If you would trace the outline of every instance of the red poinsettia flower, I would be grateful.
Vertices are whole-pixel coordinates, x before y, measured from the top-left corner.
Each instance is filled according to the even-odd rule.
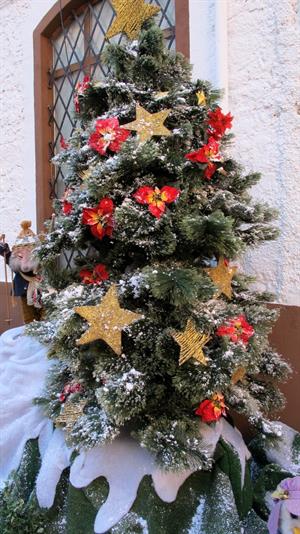
[[[204,171],[204,177],[208,180],[210,180],[215,173],[217,169],[217,166],[214,164],[210,162],[207,166],[205,170]]]
[[[225,134],[226,129],[232,129],[232,124],[233,116],[229,113],[225,115],[222,112],[221,108],[217,107],[214,111],[210,111],[208,114],[209,133],[213,137],[218,140]]]
[[[90,271],[86,269],[81,270],[79,274],[84,284],[91,284],[98,285],[102,283],[102,281],[107,280],[109,277],[109,273],[108,273],[104,264],[99,264],[92,270],[94,271]]]
[[[113,152],[117,152],[120,150],[121,146],[127,139],[131,133],[130,131],[120,127],[119,124],[119,120],[116,118],[111,118],[107,119],[98,119],[95,124],[95,131],[91,133],[89,138],[88,143],[90,147],[98,152],[102,155],[105,155],[107,150],[109,149]]]
[[[244,315],[242,314],[237,317],[230,319],[226,324],[222,325],[217,329],[216,334],[219,336],[228,336],[232,342],[236,343],[241,342],[246,345],[248,344],[250,338],[254,335],[255,331],[253,327],[248,323]]]
[[[73,204],[66,200],[63,200],[62,207],[63,213],[66,215],[68,215],[72,212],[73,208]]]
[[[213,160],[219,160],[220,158],[218,153],[219,149],[219,145],[213,137],[208,138],[208,143],[196,151],[186,154],[185,158],[193,162],[209,163]]]
[[[195,414],[201,417],[202,421],[207,423],[216,421],[220,419],[222,415],[226,415],[226,408],[224,400],[224,396],[220,393],[215,393],[211,399],[207,399],[201,402],[199,406],[195,412]]]
[[[178,197],[181,191],[176,188],[169,186],[165,186],[161,189],[157,188],[158,187],[153,188],[148,186],[143,186],[136,191],[133,196],[137,202],[144,205],[148,205],[148,210],[154,217],[159,218],[162,216],[166,208],[166,204],[174,202]]]
[[[66,384],[63,389],[62,393],[59,395],[59,399],[61,403],[65,402],[69,395],[73,393],[83,393],[83,386],[79,383],[72,383],[70,384]]]
[[[93,235],[99,239],[102,239],[105,235],[111,237],[113,229],[113,217],[114,205],[112,200],[106,197],[99,202],[98,207],[92,208],[84,208],[82,216],[82,223],[89,226]]]
[[[66,215],[70,215],[73,209],[73,204],[68,200],[68,196],[72,191],[72,189],[68,189],[66,190],[65,191],[63,197],[61,200],[62,206],[62,210],[65,216]]]
[[[193,162],[206,163],[208,164],[204,172],[204,177],[210,180],[212,176],[216,171],[217,167],[212,161],[220,160],[220,156],[218,152],[219,150],[219,145],[213,137],[208,138],[208,143],[196,151],[186,154],[185,158]]]
[[[73,96],[75,108],[76,113],[80,113],[80,108],[79,95],[84,95],[84,94],[86,90],[89,86],[91,81],[90,76],[86,75],[83,80],[82,82],[78,82],[75,87],[74,98]]]
[[[66,141],[63,135],[61,135],[60,140],[60,147],[64,150],[68,149],[69,148],[69,144]]]

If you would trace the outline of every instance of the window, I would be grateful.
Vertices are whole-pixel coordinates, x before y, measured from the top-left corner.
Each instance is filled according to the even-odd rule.
[[[57,2],[44,18],[34,32],[35,70],[36,151],[37,191],[37,215],[38,225],[41,230],[44,219],[50,216],[52,199],[62,196],[62,185],[63,169],[59,170],[51,164],[50,160],[59,151],[61,135],[68,139],[76,125],[73,103],[73,92],[76,84],[86,74],[97,80],[105,78],[107,70],[101,61],[101,54],[106,43],[105,35],[114,17],[114,11],[109,0],[70,1],[62,0],[62,11],[60,11],[60,2]],[[150,4],[158,5],[161,9],[157,17],[158,23],[163,30],[168,48],[180,50],[187,55],[189,51],[188,32],[188,0],[149,0]],[[113,38],[112,42],[123,42],[127,36],[119,35]],[[175,30],[175,20],[180,21]]]

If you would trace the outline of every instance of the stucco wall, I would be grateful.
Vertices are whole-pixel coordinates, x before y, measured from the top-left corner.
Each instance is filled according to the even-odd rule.
[[[279,210],[278,224],[281,234],[278,240],[262,246],[245,257],[244,266],[248,273],[257,275],[259,288],[269,290],[275,293],[277,302],[300,305],[300,142],[300,80],[299,75],[300,53],[300,2],[296,0],[229,0],[228,5],[228,87],[229,107],[235,117],[234,128],[236,139],[233,151],[235,155],[245,166],[247,170],[256,170],[261,172],[263,177],[260,183],[253,190],[254,197],[262,201],[266,201]]]
[[[225,90],[223,107],[231,110],[235,117],[234,126],[236,140],[232,150],[236,158],[244,164],[247,171],[260,171],[263,175],[262,182],[252,190],[256,199],[269,202],[280,211],[279,225],[282,235],[277,242],[262,246],[247,255],[244,261],[244,270],[257,276],[259,288],[274,291],[277,303],[300,304],[300,289],[299,276],[300,250],[299,236],[300,232],[299,206],[300,196],[299,155],[300,105],[298,68],[300,43],[300,1],[294,0],[190,0],[191,59],[194,64],[194,75],[208,79]],[[32,33],[35,26],[56,0],[0,0],[0,59],[2,77],[0,107],[1,126],[0,138],[0,233],[5,231],[8,241],[13,242],[21,219],[30,218],[35,222],[35,196],[33,66]],[[0,271],[0,280],[4,273]]]
[[[22,219],[31,219],[35,228],[36,209],[35,204],[35,162],[34,139],[34,110],[33,87],[33,30],[44,15],[56,1],[54,0],[0,0],[0,55],[1,77],[0,108],[0,234],[5,232],[7,241],[13,243],[19,230],[19,224]],[[2,262],[0,257],[0,280],[4,280]]]

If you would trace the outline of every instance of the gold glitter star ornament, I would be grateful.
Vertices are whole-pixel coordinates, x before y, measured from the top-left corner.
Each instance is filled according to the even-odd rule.
[[[156,15],[160,11],[159,7],[152,6],[141,0],[111,0],[112,5],[116,13],[116,17],[106,34],[106,38],[110,38],[120,33],[124,33],[132,40],[138,37],[143,23],[151,17]]]
[[[199,106],[205,106],[206,104],[206,99],[204,91],[202,90],[203,91],[198,91],[196,94],[197,98],[197,102]]]
[[[235,274],[237,270],[237,267],[229,267],[229,266],[223,257],[220,257],[218,263],[216,267],[207,268],[203,270],[209,275],[209,276],[218,289],[215,295],[217,297],[223,294],[230,299],[232,298],[232,286],[231,288],[232,279]]]
[[[191,358],[193,358],[202,364],[207,366],[207,359],[203,351],[203,347],[206,345],[210,338],[210,336],[204,333],[197,331],[195,324],[193,320],[189,319],[186,326],[185,330],[182,332],[175,332],[171,333],[171,334],[175,341],[179,344],[180,348],[180,353],[179,366],[186,362]]]
[[[64,426],[64,430],[70,432],[77,421],[83,414],[84,408],[87,402],[86,400],[80,400],[79,402],[75,403],[68,401],[65,403],[59,416],[56,418],[55,423],[59,426]]]
[[[119,304],[116,284],[112,285],[104,297],[99,305],[78,307],[74,308],[75,312],[88,321],[90,327],[81,337],[77,342],[77,345],[83,345],[98,340],[102,340],[112,348],[116,354],[121,355],[122,351],[122,330],[134,322],[143,318],[144,316],[125,309],[121,308]]]
[[[238,367],[231,377],[231,383],[234,385],[241,381],[243,381],[246,375],[246,369],[243,367]]]
[[[162,136],[169,136],[173,133],[165,127],[163,123],[164,123],[171,111],[166,109],[156,113],[151,114],[141,106],[138,103],[136,106],[136,120],[123,126],[124,129],[136,131],[139,135],[140,142],[145,142],[151,139],[151,137],[155,135]]]

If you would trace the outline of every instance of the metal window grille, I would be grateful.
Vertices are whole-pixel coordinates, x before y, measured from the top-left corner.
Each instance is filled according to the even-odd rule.
[[[64,24],[64,29],[52,36],[51,41],[53,52],[53,63],[49,73],[49,85],[53,90],[53,103],[49,110],[49,122],[53,127],[53,138],[49,144],[51,158],[60,151],[60,141],[62,135],[67,140],[76,126],[76,120],[74,114],[73,94],[76,84],[83,79],[84,75],[89,74],[92,79],[98,80],[105,79],[108,73],[107,68],[101,61],[101,55],[107,42],[105,35],[114,18],[114,11],[109,0],[96,1],[90,0],[79,10],[73,11],[71,16]],[[149,0],[148,3],[159,6],[161,10],[157,16],[158,25],[163,29],[168,49],[175,49],[175,0]],[[64,190],[63,180],[65,171],[63,167],[59,169],[54,167],[51,183],[50,199],[61,198]],[[66,269],[71,267],[74,251],[64,252]],[[123,43],[127,38],[122,34],[112,38],[110,42]]]

